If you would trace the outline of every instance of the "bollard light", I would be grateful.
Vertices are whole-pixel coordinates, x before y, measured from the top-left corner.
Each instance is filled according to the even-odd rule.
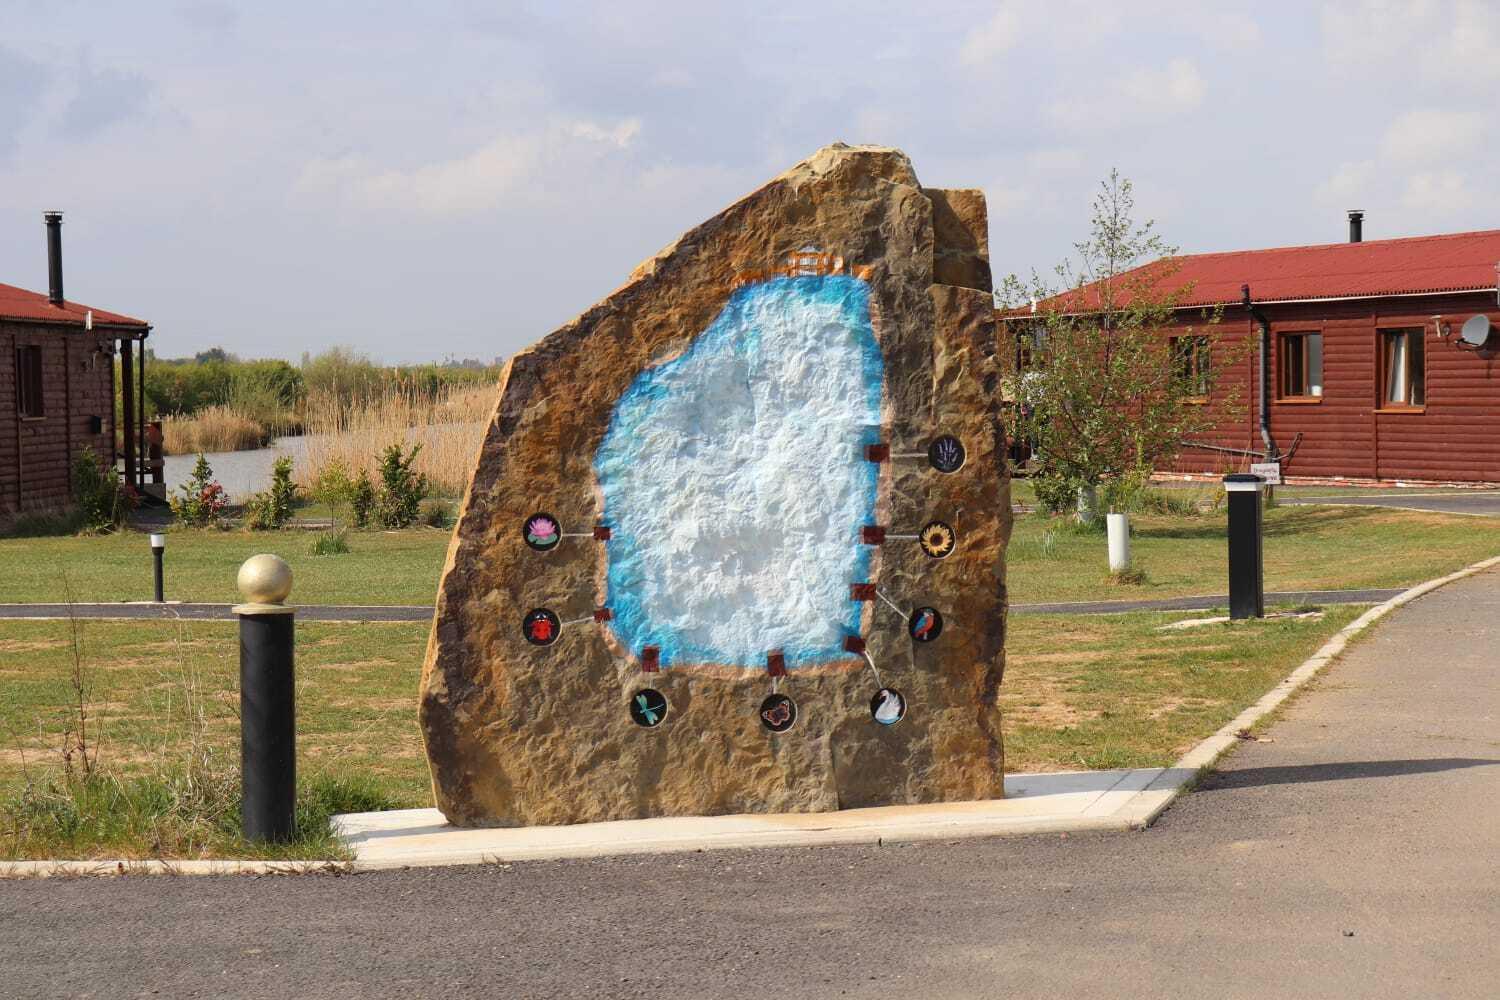
[[[1223,478],[1224,486],[1228,496],[1228,559],[1230,619],[1264,618],[1262,505],[1261,493],[1266,483],[1259,475],[1233,474]]]
[[[165,543],[165,535],[160,533],[152,533],[149,537],[153,556],[154,572],[154,602],[159,603],[164,603],[164,572],[163,567]]]
[[[292,590],[292,572],[286,562],[273,554],[258,554],[247,559],[238,572],[237,585],[247,602],[233,607],[239,621],[242,750],[242,826],[245,838],[254,841],[288,841],[293,836],[296,785],[295,762],[294,647],[294,609],[283,603]]]

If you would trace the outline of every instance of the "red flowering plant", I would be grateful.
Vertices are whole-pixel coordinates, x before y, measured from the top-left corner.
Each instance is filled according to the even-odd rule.
[[[186,524],[194,526],[207,526],[219,524],[229,503],[229,497],[220,483],[213,479],[212,469],[205,456],[199,453],[193,472],[188,481],[182,484],[170,499],[171,508],[178,519]]]

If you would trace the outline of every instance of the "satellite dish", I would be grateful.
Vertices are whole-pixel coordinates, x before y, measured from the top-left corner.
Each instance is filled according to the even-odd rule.
[[[1480,314],[1472,317],[1464,323],[1460,335],[1463,342],[1477,348],[1483,347],[1488,341],[1492,331],[1491,323],[1485,315]]]

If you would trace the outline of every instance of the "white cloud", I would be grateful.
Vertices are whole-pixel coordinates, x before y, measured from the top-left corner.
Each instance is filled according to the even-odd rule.
[[[1096,94],[1086,97],[1067,98],[1054,102],[1049,109],[1052,119],[1062,127],[1080,130],[1092,130],[1144,119],[1159,119],[1193,111],[1202,105],[1207,89],[1204,79],[1193,60],[1178,57],[1161,68],[1142,67],[1132,71],[1112,83],[1104,82],[1097,86]]]
[[[1027,154],[1027,165],[1031,170],[1044,172],[1053,171],[1072,171],[1080,169],[1084,164],[1084,154],[1076,148],[1044,148],[1034,150]]]
[[[1381,155],[1392,160],[1407,162],[1431,162],[1448,160],[1469,153],[1488,137],[1489,115],[1480,112],[1427,109],[1408,112],[1397,117],[1387,129],[1381,143]]]
[[[1366,67],[1410,48],[1415,40],[1428,33],[1427,24],[1437,12],[1437,3],[1433,0],[1334,0],[1323,4],[1320,14],[1325,56],[1331,62],[1342,68]]]
[[[963,40],[959,55],[961,64],[968,66],[982,65],[1012,49],[1020,39],[1022,22],[1020,10],[1014,3],[1005,3],[985,22],[968,33]]]
[[[1469,189],[1466,175],[1457,169],[1420,172],[1407,179],[1401,202],[1404,208],[1440,216],[1471,216],[1478,200]]]
[[[336,193],[360,207],[403,211],[435,217],[492,210],[550,166],[564,164],[575,170],[596,162],[598,158],[628,148],[642,130],[639,118],[628,118],[607,126],[586,120],[562,122],[540,132],[500,135],[482,147],[460,157],[407,169],[383,168],[360,156],[316,159],[306,165],[295,186],[300,193]],[[553,191],[568,189],[551,178]]]
[[[640,134],[641,122],[638,118],[629,118],[621,121],[611,128],[606,128],[590,121],[574,121],[568,128],[569,133],[576,138],[613,145],[617,148],[624,149]]]
[[[1322,204],[1330,204],[1345,208],[1358,207],[1370,190],[1376,171],[1376,163],[1371,160],[1343,163],[1332,176],[1318,187],[1314,197]]]
[[[1350,75],[1415,74],[1421,81],[1455,83],[1485,94],[1484,85],[1500,79],[1500,60],[1495,57],[1500,44],[1500,5],[1490,0],[1363,0],[1358,4],[1342,0],[1323,4],[1321,19],[1325,57],[1337,69]]]
[[[1446,32],[1441,35],[1439,47],[1423,51],[1428,69],[1438,76],[1475,84],[1500,80],[1500,57],[1500,5],[1482,0],[1459,0],[1453,11],[1453,16]]]
[[[987,216],[992,220],[1009,216],[1033,203],[1033,196],[1027,189],[999,181],[985,186]]]

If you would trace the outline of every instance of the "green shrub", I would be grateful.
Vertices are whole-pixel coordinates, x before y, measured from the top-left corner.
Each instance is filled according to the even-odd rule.
[[[332,458],[319,471],[309,491],[314,500],[325,505],[329,508],[332,527],[337,527],[340,508],[352,501],[356,484],[349,475],[347,467],[340,458]]]
[[[1185,489],[1154,489],[1146,491],[1143,495],[1140,509],[1148,512],[1167,515],[1193,517],[1202,513],[1199,503],[1200,494],[1197,490]]]
[[[383,451],[380,462],[381,489],[376,500],[374,515],[377,523],[383,528],[396,529],[408,527],[416,522],[421,502],[427,494],[429,485],[426,475],[412,471],[412,466],[421,449],[421,444],[414,444],[407,454],[398,443],[389,446]]]
[[[1100,487],[1101,512],[1113,512],[1126,513],[1140,510],[1147,494],[1150,475],[1150,469],[1139,469],[1106,481]]]
[[[271,485],[268,490],[254,495],[246,505],[246,525],[253,530],[273,530],[283,528],[290,519],[296,499],[297,488],[292,479],[293,459],[288,456],[281,456],[274,460]]]
[[[445,529],[451,527],[453,520],[453,508],[449,501],[442,499],[432,499],[421,502],[419,513],[419,522],[430,527]]]
[[[71,470],[72,488],[83,529],[95,531],[110,531],[115,529],[136,505],[138,498],[133,489],[121,482],[112,469],[105,469],[92,448],[83,448],[74,458]]]
[[[367,471],[362,470],[352,484],[349,501],[351,509],[351,516],[355,527],[361,529],[369,527],[375,509],[376,495],[374,487]]]
[[[212,469],[204,454],[199,452],[193,472],[188,481],[182,484],[170,499],[170,506],[175,516],[186,524],[194,526],[206,526],[219,524],[230,499],[219,483],[213,479]]]
[[[1072,477],[1048,473],[1033,476],[1031,481],[1039,506],[1048,513],[1058,514],[1071,512],[1076,508],[1078,484]]]
[[[310,549],[311,554],[317,556],[346,554],[350,551],[345,530],[333,530],[318,533]]]

